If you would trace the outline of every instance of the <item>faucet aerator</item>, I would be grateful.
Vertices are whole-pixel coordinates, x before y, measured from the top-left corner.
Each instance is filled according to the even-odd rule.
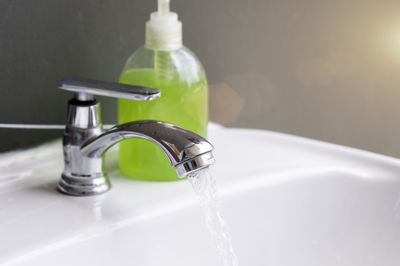
[[[193,158],[187,161],[181,163],[175,166],[176,171],[179,177],[183,178],[190,174],[209,167],[209,166],[215,162],[214,156],[211,152],[207,152],[207,153],[202,154]]]

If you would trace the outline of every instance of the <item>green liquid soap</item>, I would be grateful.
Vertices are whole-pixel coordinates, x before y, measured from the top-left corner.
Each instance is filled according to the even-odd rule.
[[[155,88],[161,90],[161,97],[152,101],[142,102],[120,99],[118,107],[119,115],[119,123],[147,120],[155,120],[174,124],[194,132],[205,138],[207,133],[208,113],[208,88],[206,76],[202,65],[193,53],[182,44],[182,25],[176,13],[170,11],[170,0],[158,0],[158,11],[151,13],[150,19],[146,24],[146,36],[145,45],[134,52],[128,59],[120,77],[120,83]],[[129,177],[138,179],[156,181],[166,181],[178,179],[177,173],[160,147],[150,141],[141,139],[131,139],[120,142],[119,159],[119,164],[121,172]]]
[[[141,102],[123,99],[119,99],[118,108],[119,123],[124,123],[132,121],[151,120],[157,120],[174,124],[194,132],[205,138],[207,134],[208,112],[208,89],[207,80],[203,72],[189,73],[178,72],[176,69],[168,67],[168,71],[160,73],[160,69],[165,69],[156,67],[154,68],[141,68],[125,69],[120,76],[120,83],[156,88],[161,91],[161,97],[155,100],[146,102]],[[125,175],[136,179],[156,181],[166,181],[177,180],[178,178],[175,168],[171,166],[167,157],[161,149],[155,144],[147,140],[139,139],[130,139],[121,141],[119,151],[119,164],[121,172]]]

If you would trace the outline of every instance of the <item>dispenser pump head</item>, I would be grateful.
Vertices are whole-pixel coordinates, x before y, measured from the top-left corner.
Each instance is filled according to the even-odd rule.
[[[170,0],[158,0],[158,11],[151,13],[150,19],[146,24],[146,41],[145,46],[150,49],[164,51],[170,51],[178,49],[182,47],[182,23],[178,20],[178,16],[175,12],[170,12]]]

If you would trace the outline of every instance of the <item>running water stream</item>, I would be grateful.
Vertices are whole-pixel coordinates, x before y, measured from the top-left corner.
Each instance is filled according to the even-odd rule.
[[[208,168],[188,175],[188,178],[195,192],[199,197],[202,208],[204,213],[206,225],[212,237],[225,266],[238,266],[238,261],[231,242],[231,238],[226,226],[220,210],[220,206],[215,179],[211,175]]]

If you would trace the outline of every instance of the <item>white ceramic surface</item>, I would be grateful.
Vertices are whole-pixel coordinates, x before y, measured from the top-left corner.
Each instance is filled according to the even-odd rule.
[[[357,150],[283,134],[254,130],[214,128],[210,130],[210,139],[215,146],[216,163],[211,172],[216,177],[222,201],[223,210],[241,266],[331,266],[335,265],[358,266],[400,266],[400,160]],[[55,190],[56,183],[62,170],[61,143],[55,142],[31,150],[0,155],[0,265],[69,265],[202,266],[222,265],[205,226],[200,207],[187,181],[161,183],[130,180],[120,176],[117,167],[116,150],[110,151],[107,157],[107,167],[113,183],[113,190],[102,196],[87,198],[79,198],[62,195]]]

